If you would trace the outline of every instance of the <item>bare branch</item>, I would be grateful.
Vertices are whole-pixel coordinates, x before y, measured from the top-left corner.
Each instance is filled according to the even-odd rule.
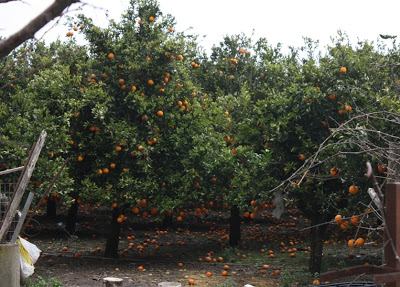
[[[33,38],[35,33],[43,27],[49,22],[58,16],[61,15],[64,10],[65,9],[74,3],[80,2],[80,0],[56,0],[55,2],[23,28],[8,38],[4,40],[0,41],[0,58],[7,56],[11,51],[20,45],[27,40]]]
[[[20,1],[18,0],[0,0],[0,4],[3,4],[9,2],[16,1]]]

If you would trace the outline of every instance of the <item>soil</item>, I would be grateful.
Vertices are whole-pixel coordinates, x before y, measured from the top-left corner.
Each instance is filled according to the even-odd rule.
[[[65,216],[62,209],[55,218],[43,215],[35,216],[41,227],[40,233],[34,237],[30,237],[29,241],[37,245],[42,251],[41,257],[35,265],[35,272],[31,279],[33,281],[37,280],[37,276],[55,278],[65,286],[103,286],[103,278],[115,277],[124,279],[123,286],[157,286],[161,282],[178,282],[185,286],[189,286],[188,279],[195,279],[195,286],[241,287],[248,284],[258,287],[269,287],[278,286],[285,272],[301,272],[307,268],[308,258],[307,250],[308,244],[305,238],[309,235],[308,230],[300,230],[309,224],[295,211],[289,211],[279,220],[273,217],[269,211],[262,212],[253,220],[247,219],[242,222],[242,239],[240,249],[228,249],[228,213],[216,211],[200,217],[192,215],[188,212],[183,222],[174,222],[168,227],[152,219],[132,215],[124,221],[119,244],[120,255],[118,259],[104,258],[103,254],[111,211],[96,209],[89,211],[86,206],[81,206],[78,226],[75,235],[68,234],[63,227]],[[327,249],[337,256],[332,260],[336,264],[353,264],[346,262],[348,253],[343,254]],[[354,257],[364,262],[371,259],[371,251],[359,250]],[[282,252],[282,243],[286,248],[297,247],[296,257]],[[223,265],[229,265],[228,276],[222,276]],[[276,257],[271,259],[267,250],[273,250]],[[205,262],[207,257],[211,257],[215,262]],[[211,278],[206,276],[206,272],[212,272]],[[269,269],[263,269],[264,264],[269,264]],[[281,275],[275,275],[276,270],[282,271]],[[143,266],[144,270],[139,270],[138,266]],[[182,263],[181,268],[177,263]],[[143,249],[137,248],[143,245]]]

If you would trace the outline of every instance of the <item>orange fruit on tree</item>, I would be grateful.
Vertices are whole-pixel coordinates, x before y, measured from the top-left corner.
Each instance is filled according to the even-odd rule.
[[[314,279],[316,280],[313,280],[312,284],[315,285],[320,285],[320,281],[318,279]]]
[[[164,115],[163,111],[159,110],[161,111],[157,111],[157,116],[162,117]]]
[[[231,150],[233,154],[237,154],[238,150],[235,148],[234,148]]]
[[[154,22],[155,20],[156,19],[152,16],[150,16],[149,19],[150,22]]]
[[[109,53],[108,56],[109,59],[113,59],[114,58],[114,54],[113,53]]]
[[[350,220],[350,222],[354,225],[356,225],[359,221],[360,220],[359,216],[353,215]]]
[[[303,161],[305,160],[305,157],[302,153],[299,157],[300,160]]]
[[[348,113],[349,112],[352,110],[352,107],[349,105],[346,105],[345,109]]]
[[[336,215],[334,219],[337,224],[342,224],[343,223],[342,216],[338,214],[339,215]]]
[[[357,194],[359,192],[359,188],[356,186],[353,185],[349,187],[349,193],[353,195]]]
[[[148,81],[148,85],[153,85],[154,83],[155,82],[151,79],[149,80]]]
[[[333,94],[330,94],[329,97],[330,100],[333,100],[337,97]]]
[[[78,162],[82,162],[83,161],[83,157],[82,156],[78,156],[77,160]]]
[[[140,18],[140,20],[138,20],[138,24],[141,24],[139,25],[143,24],[143,22]]]
[[[109,173],[109,169],[107,168],[103,168],[103,172],[104,174],[108,174]]]
[[[111,163],[110,166],[110,168],[114,169],[116,166],[116,164],[115,163]]]
[[[355,247],[355,243],[354,239],[350,239],[348,242],[348,246],[351,248]]]
[[[99,169],[97,172],[98,175],[102,175],[103,173],[102,169]]]
[[[334,167],[330,169],[330,173],[331,175],[336,177],[339,176],[340,172],[336,167]]]
[[[116,146],[115,150],[116,148],[116,151],[120,152],[118,151],[121,151],[122,148],[120,147],[122,146]]]
[[[387,167],[385,165],[381,164],[379,164],[378,166],[378,170],[380,173],[384,173],[387,172]]]
[[[347,73],[347,68],[345,67],[341,67],[340,69],[340,73],[345,74]]]
[[[177,56],[178,60],[182,60],[183,58],[184,57],[180,54]]]
[[[112,203],[111,207],[114,208],[115,208],[119,205],[115,202],[113,203]]]
[[[355,245],[358,247],[360,247],[364,245],[365,241],[363,238],[358,238],[357,240],[356,238]]]

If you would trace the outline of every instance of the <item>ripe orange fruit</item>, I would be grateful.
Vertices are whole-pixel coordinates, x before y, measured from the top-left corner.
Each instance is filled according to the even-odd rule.
[[[82,156],[78,156],[77,160],[78,162],[82,162],[83,161],[83,157]]]
[[[139,266],[138,269],[139,270],[141,271],[145,269],[144,268],[143,266]]]
[[[381,164],[379,164],[378,166],[378,170],[380,173],[384,173],[387,172],[387,167],[385,165]]]
[[[62,250],[63,251],[65,252],[68,251],[68,247],[63,247]]]
[[[193,279],[189,279],[188,283],[190,284],[188,285],[195,285],[195,280]]]
[[[143,24],[143,22],[140,18],[140,20],[138,20],[138,24],[141,24],[139,25]]]
[[[118,216],[117,221],[118,223],[122,223],[123,222],[123,218],[119,217]]]
[[[321,282],[317,279],[313,280],[313,283],[311,284],[315,285],[319,285],[320,283]]]
[[[211,277],[212,275],[212,273],[211,272],[207,272],[206,275],[207,277]]]
[[[352,186],[349,187],[349,193],[353,195],[354,195],[358,193],[359,189],[357,186],[352,185]]]
[[[336,215],[334,219],[337,224],[342,224],[343,223],[342,216],[340,215]]]
[[[109,169],[107,168],[103,168],[103,172],[104,174],[108,174],[109,173]]]
[[[112,203],[111,207],[114,208],[115,208],[119,205],[115,202],[113,203]]]
[[[153,85],[154,83],[155,82],[151,79],[149,80],[148,81],[148,85]]]
[[[171,26],[168,30],[171,32],[175,31],[174,30]]]
[[[269,265],[265,264],[267,265],[263,265],[264,270],[265,269],[269,269]]]
[[[340,172],[336,167],[334,167],[330,169],[330,174],[335,177],[339,176]]]
[[[341,110],[338,110],[339,115],[343,115],[344,111],[343,113],[343,110],[339,109]]]
[[[346,105],[345,109],[348,113],[349,112],[352,110],[352,107],[349,105]]]
[[[224,270],[228,270],[229,268],[229,266],[228,265],[224,265],[223,268]]]
[[[330,94],[329,97],[330,100],[333,100],[337,97],[333,94]]]
[[[341,67],[340,69],[340,73],[345,74],[347,73],[347,68],[345,67]]]
[[[350,222],[354,225],[356,225],[359,221],[360,220],[359,216],[353,215],[350,220]]]
[[[229,273],[225,270],[223,271],[222,271],[221,275],[223,276],[227,276],[228,274]]]
[[[348,242],[348,246],[351,248],[355,247],[355,243],[354,239],[350,239]]]
[[[78,113],[74,113],[73,116],[74,118],[78,118],[79,116],[79,114]]]
[[[110,166],[110,168],[114,169],[116,166],[116,164],[115,163],[111,163]]]
[[[355,241],[355,245],[358,247],[360,247],[364,245],[365,241],[363,238],[359,238]]]
[[[118,151],[121,151],[122,148],[120,147],[122,146],[116,146],[115,150],[116,148],[116,151],[120,152]]]
[[[305,160],[305,157],[302,153],[299,157],[300,160],[303,161]]]
[[[149,19],[150,22],[154,22],[155,20],[156,19],[152,16],[150,16]]]
[[[109,59],[113,59],[114,58],[114,54],[113,53],[109,53],[108,56]]]
[[[164,115],[163,112],[164,111],[159,110],[161,111],[157,111],[157,116],[162,117]]]
[[[232,151],[233,154],[237,154],[237,152],[238,152],[236,148],[233,148]]]
[[[102,175],[103,173],[102,169],[99,169],[97,172],[98,175]]]

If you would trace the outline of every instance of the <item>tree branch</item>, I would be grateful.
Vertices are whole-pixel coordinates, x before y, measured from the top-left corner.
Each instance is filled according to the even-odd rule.
[[[12,50],[16,48],[24,42],[29,39],[34,37],[35,33],[56,17],[60,15],[65,9],[74,3],[80,2],[80,0],[56,0],[55,2],[39,15],[35,18],[23,28],[19,31],[12,35],[8,38],[4,40],[0,41],[0,58],[7,56]],[[0,0],[1,1],[7,1],[5,0]]]

